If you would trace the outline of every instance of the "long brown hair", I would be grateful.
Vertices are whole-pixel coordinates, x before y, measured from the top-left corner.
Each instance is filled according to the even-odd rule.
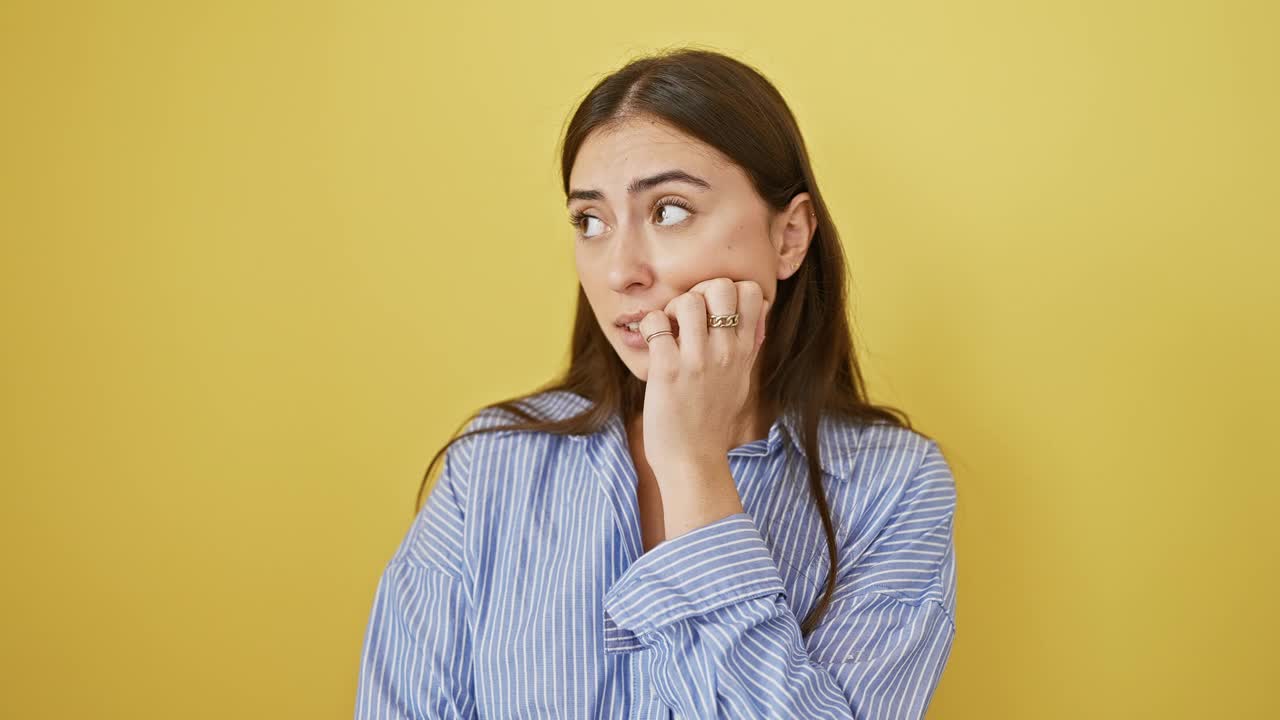
[[[822,200],[796,120],[779,92],[758,70],[718,52],[687,46],[635,59],[598,82],[580,102],[567,127],[560,152],[565,196],[578,149],[593,131],[625,119],[642,116],[658,119],[721,151],[743,168],[760,196],[774,209],[783,210],[797,193],[809,192],[818,227],[799,271],[780,283],[768,319],[767,340],[759,355],[761,407],[797,410],[808,464],[808,486],[821,516],[830,562],[823,597],[800,625],[805,636],[816,626],[830,603],[836,583],[838,541],[821,481],[817,430],[821,414],[835,415],[862,424],[885,423],[913,429],[905,413],[893,408],[869,402],[855,352],[846,307],[847,265],[836,228]],[[484,427],[452,437],[431,459],[419,490],[415,511],[420,509],[428,479],[450,444],[476,433],[521,430],[573,435],[596,432],[616,413],[632,419],[643,407],[644,385],[623,363],[598,324],[580,284],[568,370],[534,391],[480,408],[472,417],[490,408],[518,417],[512,424]],[[534,395],[551,390],[571,391],[593,402],[591,408],[561,421],[535,417],[518,403]]]

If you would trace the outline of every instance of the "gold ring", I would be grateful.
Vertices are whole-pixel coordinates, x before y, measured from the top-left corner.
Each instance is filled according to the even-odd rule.
[[[671,330],[661,330],[653,333],[645,337],[646,344],[654,337],[665,334],[675,336]]]
[[[708,327],[734,327],[738,325],[739,315],[737,312],[726,315],[713,315],[709,316]]]

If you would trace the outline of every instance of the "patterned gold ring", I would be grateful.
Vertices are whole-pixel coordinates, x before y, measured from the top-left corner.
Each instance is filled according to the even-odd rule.
[[[708,327],[735,327],[738,325],[739,315],[737,312],[727,315],[709,315]]]

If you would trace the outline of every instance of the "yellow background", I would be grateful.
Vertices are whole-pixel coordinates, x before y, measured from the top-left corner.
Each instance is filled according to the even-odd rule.
[[[0,8],[0,239],[3,604],[0,716],[8,718],[349,718],[360,648],[377,575],[407,527],[424,463],[472,408],[537,386],[564,364],[576,282],[554,151],[573,104],[598,77],[636,54],[687,41],[721,49],[762,67],[793,105],[853,265],[856,326],[876,399],[901,406],[946,449],[958,476],[958,636],[930,718],[1276,717],[1277,555],[1278,182],[1276,10],[1267,2],[911,2],[528,4],[384,2],[5,2]]]

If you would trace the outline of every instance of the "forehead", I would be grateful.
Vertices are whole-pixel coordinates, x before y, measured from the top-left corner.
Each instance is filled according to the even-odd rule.
[[[635,178],[673,169],[680,169],[708,180],[714,189],[723,187],[715,181],[733,173],[734,165],[718,150],[669,125],[650,118],[633,118],[616,125],[603,127],[592,132],[580,147],[570,174],[570,186],[577,188],[601,188],[622,186]]]

